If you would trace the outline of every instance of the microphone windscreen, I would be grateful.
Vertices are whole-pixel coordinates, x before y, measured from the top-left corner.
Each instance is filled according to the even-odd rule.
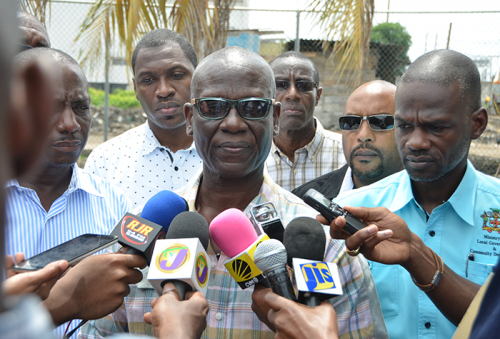
[[[141,213],[141,217],[162,226],[165,231],[168,232],[169,227],[173,219],[180,213],[188,210],[188,203],[181,197],[172,191],[164,190],[157,193],[147,201]]]
[[[292,259],[295,258],[299,258],[318,261],[323,261],[324,257],[326,242],[326,235],[322,225],[315,219],[307,217],[300,217],[291,221],[285,229],[283,243],[285,246],[288,256],[288,265],[293,268]]]
[[[254,263],[259,269],[265,273],[271,270],[278,269],[285,267],[287,263],[287,254],[286,250],[284,246],[279,240],[274,239],[270,239],[262,242],[258,245],[254,253]]]
[[[224,254],[230,258],[232,258],[241,253],[245,250],[259,238],[252,224],[246,215],[241,211],[232,207],[222,212],[211,221],[209,229],[211,238]]]
[[[209,228],[208,223],[203,216],[196,212],[191,212],[187,211],[179,214],[173,219],[166,235],[166,239],[196,238],[198,238],[205,249],[205,251],[208,247],[210,234],[209,233]]]

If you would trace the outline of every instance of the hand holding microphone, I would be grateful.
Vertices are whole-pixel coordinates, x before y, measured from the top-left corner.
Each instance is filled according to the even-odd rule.
[[[199,338],[206,327],[206,317],[209,310],[208,303],[204,295],[200,292],[187,292],[184,301],[181,300],[177,290],[172,283],[167,283],[164,287],[163,295],[159,298],[154,299],[151,305],[153,310],[144,315],[144,320],[149,324],[153,325],[155,336],[161,339],[186,339]]]
[[[315,307],[311,307],[305,306],[282,297],[271,291],[271,289],[256,285],[255,289],[252,296],[252,308],[262,322],[266,323],[276,334],[275,339],[298,339],[307,338],[334,339],[338,338],[338,330],[336,314],[332,305],[326,301]]]

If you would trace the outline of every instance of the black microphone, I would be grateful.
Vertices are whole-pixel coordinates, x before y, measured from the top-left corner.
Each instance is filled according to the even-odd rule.
[[[166,283],[171,282],[175,284],[182,301],[184,298],[185,291],[191,291],[195,289],[206,295],[207,284],[210,273],[211,267],[206,251],[209,243],[209,227],[205,218],[201,215],[195,212],[182,212],[173,219],[165,238],[157,241],[150,266],[148,276],[148,280],[154,288],[158,295],[162,295],[163,287]]]
[[[307,217],[300,217],[291,221],[285,229],[283,242],[288,255],[288,265],[294,268],[294,272],[298,287],[299,280],[309,282],[307,291],[301,291],[299,288],[298,298],[299,302],[308,306],[317,306],[323,301],[332,297],[331,294],[321,294],[321,289],[317,289],[318,293],[313,292],[318,286],[321,287],[323,277],[317,277],[315,274],[316,265],[323,262],[326,243],[326,235],[323,227],[317,220]],[[294,262],[294,258],[306,259],[307,263],[302,264],[302,268],[298,270]]]
[[[254,253],[254,262],[258,268],[262,271],[274,293],[293,301],[297,301],[295,294],[286,265],[287,261],[287,253],[283,244],[279,241],[275,239],[270,239],[262,242],[258,245]]]
[[[146,202],[140,217],[130,213],[126,213],[125,215],[115,227],[111,234],[112,235],[118,236],[118,243],[125,247],[128,247],[127,254],[140,254],[145,256],[147,262],[150,262],[156,240],[164,238],[174,217],[188,208],[185,200],[174,192],[165,190],[157,193]]]

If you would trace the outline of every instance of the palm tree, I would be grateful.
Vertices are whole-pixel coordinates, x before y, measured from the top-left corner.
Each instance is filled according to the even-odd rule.
[[[136,42],[147,32],[157,28],[169,28],[185,36],[193,45],[200,59],[218,49],[225,47],[229,25],[230,14],[236,0],[173,0],[169,0],[96,0],[82,24],[76,41],[82,46],[79,59],[82,64],[91,68],[102,58],[106,45],[110,46],[112,41],[120,41],[129,62]],[[309,8],[320,26],[324,29],[327,37],[324,48],[332,47],[328,41],[336,40],[329,58],[340,62],[336,70],[342,75],[346,71],[359,84],[365,57],[368,51],[374,10],[374,0],[309,0]],[[22,8],[38,16],[44,23],[47,4],[51,0],[21,0]]]

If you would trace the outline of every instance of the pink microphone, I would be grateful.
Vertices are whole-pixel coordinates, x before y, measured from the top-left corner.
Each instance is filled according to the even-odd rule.
[[[211,221],[209,228],[210,236],[215,243],[227,257],[232,258],[243,252],[259,238],[252,224],[246,215],[241,211],[233,207],[222,212]]]

